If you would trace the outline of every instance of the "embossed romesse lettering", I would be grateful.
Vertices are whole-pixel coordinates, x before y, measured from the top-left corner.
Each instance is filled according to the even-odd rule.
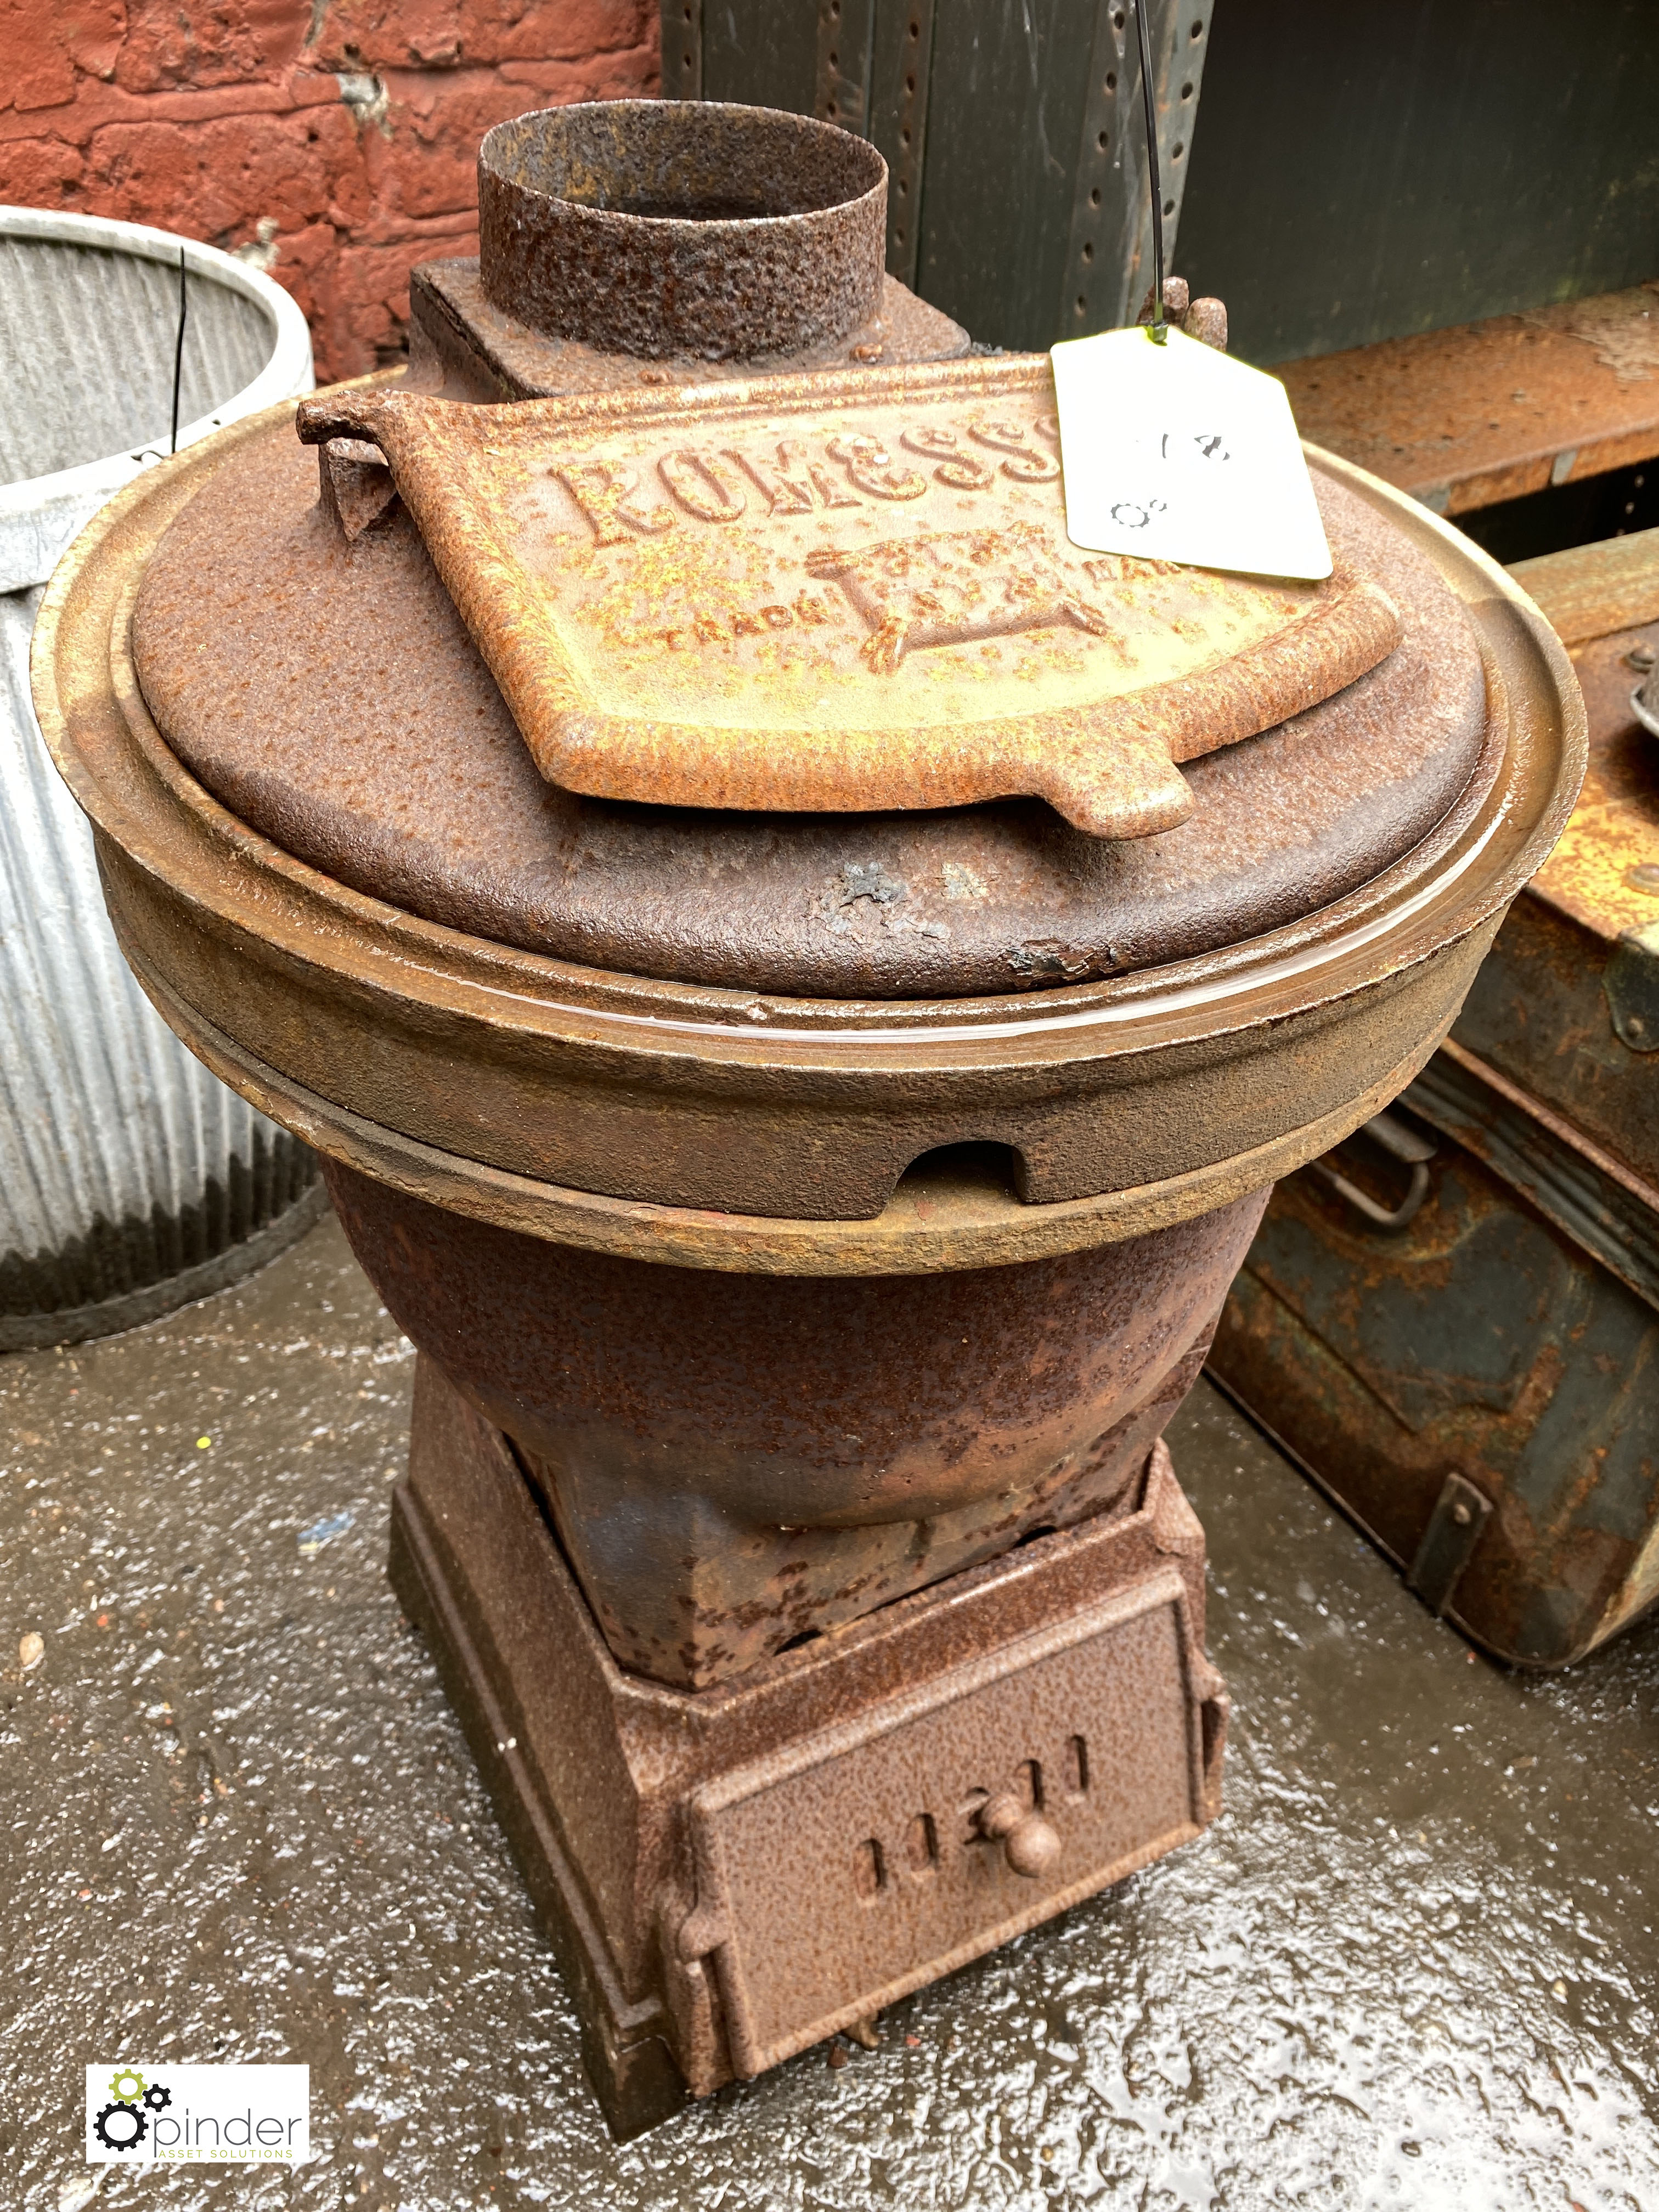
[[[301,404],[301,437],[370,439],[386,455],[402,496],[544,775],[562,787],[597,796],[702,806],[852,811],[1038,796],[1080,829],[1108,838],[1155,834],[1184,820],[1193,799],[1177,764],[1271,726],[1357,678],[1394,647],[1398,617],[1380,591],[1340,568],[1319,584],[1278,582],[1079,550],[1067,539],[1052,380],[1045,361],[1018,359],[769,380],[750,385],[472,408],[403,392],[343,392]]]

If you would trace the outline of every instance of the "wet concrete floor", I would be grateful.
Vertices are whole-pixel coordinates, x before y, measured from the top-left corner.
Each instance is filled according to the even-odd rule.
[[[99,2203],[452,2212],[461,2207],[841,2212],[842,2208],[1255,2207],[1659,2208],[1659,1952],[1648,1877],[1659,1809],[1659,1626],[1647,1626],[1566,1677],[1531,1680],[1498,1671],[1426,1615],[1360,1538],[1206,1384],[1170,1431],[1178,1469],[1210,1532],[1212,1650],[1236,1699],[1225,1814],[1202,1842],[883,2017],[881,2046],[832,2068],[820,2049],[617,2149],[584,2087],[572,2013],[430,1667],[383,1579],[388,1493],[403,1452],[412,1358],[328,1220],[260,1277],[161,1323],[104,1344],[0,1361],[0,2208],[76,2212],[105,2171]],[[315,2160],[299,2172],[100,2170],[80,2162],[83,2066],[234,2059],[309,2063]],[[45,1655],[23,1669],[19,1642],[36,1634]]]

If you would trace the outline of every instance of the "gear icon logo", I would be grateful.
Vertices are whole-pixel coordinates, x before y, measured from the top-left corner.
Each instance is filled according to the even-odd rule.
[[[136,2104],[146,2096],[146,2086],[143,2078],[137,2070],[131,2068],[120,2068],[112,2075],[108,2092],[112,2099],[119,2103]]]
[[[152,2112],[165,2111],[172,2103],[172,2092],[164,2085],[158,2082],[149,2085],[144,2090],[143,2100],[145,2106]]]
[[[105,2106],[94,2121],[94,2130],[99,2139],[107,2148],[117,2151],[131,2151],[143,2141],[148,2132],[148,2122],[136,2103],[118,2100]]]

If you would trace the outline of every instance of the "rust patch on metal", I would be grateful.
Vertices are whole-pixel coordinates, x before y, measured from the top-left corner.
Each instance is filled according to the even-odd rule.
[[[1580,796],[1559,844],[1512,908],[1465,1005],[1455,1034],[1463,1045],[1608,1150],[1650,1184],[1659,1183],[1659,1061],[1619,1020],[1622,980],[1659,924],[1659,747],[1636,720],[1630,701],[1644,647],[1659,647],[1659,623],[1651,620],[1659,588],[1659,532],[1625,542],[1637,550],[1613,592],[1584,610],[1595,630],[1618,625],[1571,652],[1589,720],[1589,764]]]
[[[1589,748],[1584,786],[1558,846],[1541,867],[1531,890],[1607,942],[1659,921],[1659,899],[1643,871],[1659,866],[1659,747],[1638,722],[1630,696],[1638,679],[1627,658],[1633,646],[1659,642],[1659,623],[1650,614],[1646,630],[1625,626],[1574,653],[1573,659],[1589,714]],[[1659,532],[1654,532],[1642,562],[1627,574],[1623,588],[1639,620],[1650,605],[1659,600]]]
[[[787,1279],[660,1266],[572,1249],[459,1217],[333,1164],[330,1188],[354,1249],[392,1313],[486,1418],[514,1437],[618,1663],[652,1678],[696,1689],[732,1678],[797,1639],[826,1632],[1048,1529],[1117,1510],[1153,1443],[1195,1377],[1227,1288],[1260,1218],[1265,1191],[1174,1226],[1094,1249],[989,1271]]]
[[[318,447],[320,505],[348,544],[356,540],[364,531],[390,520],[398,509],[398,490],[379,448],[362,441],[331,440]]]
[[[1442,514],[1454,514],[1651,458],[1659,446],[1659,283],[1281,365],[1275,371],[1286,386],[1301,434],[1411,492]]]
[[[405,387],[457,399],[486,403],[543,398],[569,392],[678,387],[776,374],[804,374],[877,360],[888,366],[963,356],[970,351],[969,336],[961,326],[884,275],[876,313],[846,333],[759,356],[738,356],[716,362],[690,351],[644,361],[576,339],[550,337],[496,306],[484,294],[478,260],[447,258],[417,265],[410,279],[410,364]]]
[[[1492,1072],[1460,1053],[1450,1085],[1433,1069],[1401,1102],[1441,1133],[1430,1164],[1428,1200],[1402,1230],[1374,1229],[1346,1198],[1300,1175],[1279,1185],[1218,1330],[1210,1366],[1419,1588],[1426,1601],[1506,1662],[1543,1668],[1570,1664],[1630,1622],[1659,1590],[1659,1488],[1650,1370],[1659,1344],[1650,1252],[1619,1278],[1590,1248],[1619,1234],[1595,1185],[1609,1171],[1641,1207],[1620,1168],[1516,1092],[1480,1099]],[[1352,1144],[1340,1156],[1345,1171],[1387,1197],[1371,1148]]]
[[[1566,645],[1582,645],[1607,635],[1659,622],[1659,527],[1571,548],[1510,565],[1509,574],[1535,603]]]
[[[397,392],[342,393],[301,404],[302,439],[366,438],[381,447],[437,567],[544,777],[563,788],[611,799],[721,809],[846,812],[951,806],[1009,796],[1038,796],[1090,835],[1123,839],[1171,830],[1192,813],[1193,796],[1175,768],[1311,708],[1376,665],[1399,641],[1398,615],[1382,591],[1344,566],[1322,585],[1274,582],[1079,552],[1066,537],[1051,377],[1045,362],[1025,361],[860,373],[667,398],[470,407]]]

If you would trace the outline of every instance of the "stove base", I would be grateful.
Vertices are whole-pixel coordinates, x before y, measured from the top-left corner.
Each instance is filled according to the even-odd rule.
[[[426,1636],[577,2005],[587,2069],[613,2135],[623,2140],[659,2123],[684,2100],[766,2069],[1101,1890],[1200,1832],[1217,1811],[1228,1701],[1203,1652],[1204,1537],[1158,1443],[1119,1510],[1023,1547],[762,1663],[719,1688],[685,1692],[619,1668],[599,1632],[513,1450],[422,1356],[417,1371],[410,1473],[394,1497],[390,1573],[401,1602]]]

